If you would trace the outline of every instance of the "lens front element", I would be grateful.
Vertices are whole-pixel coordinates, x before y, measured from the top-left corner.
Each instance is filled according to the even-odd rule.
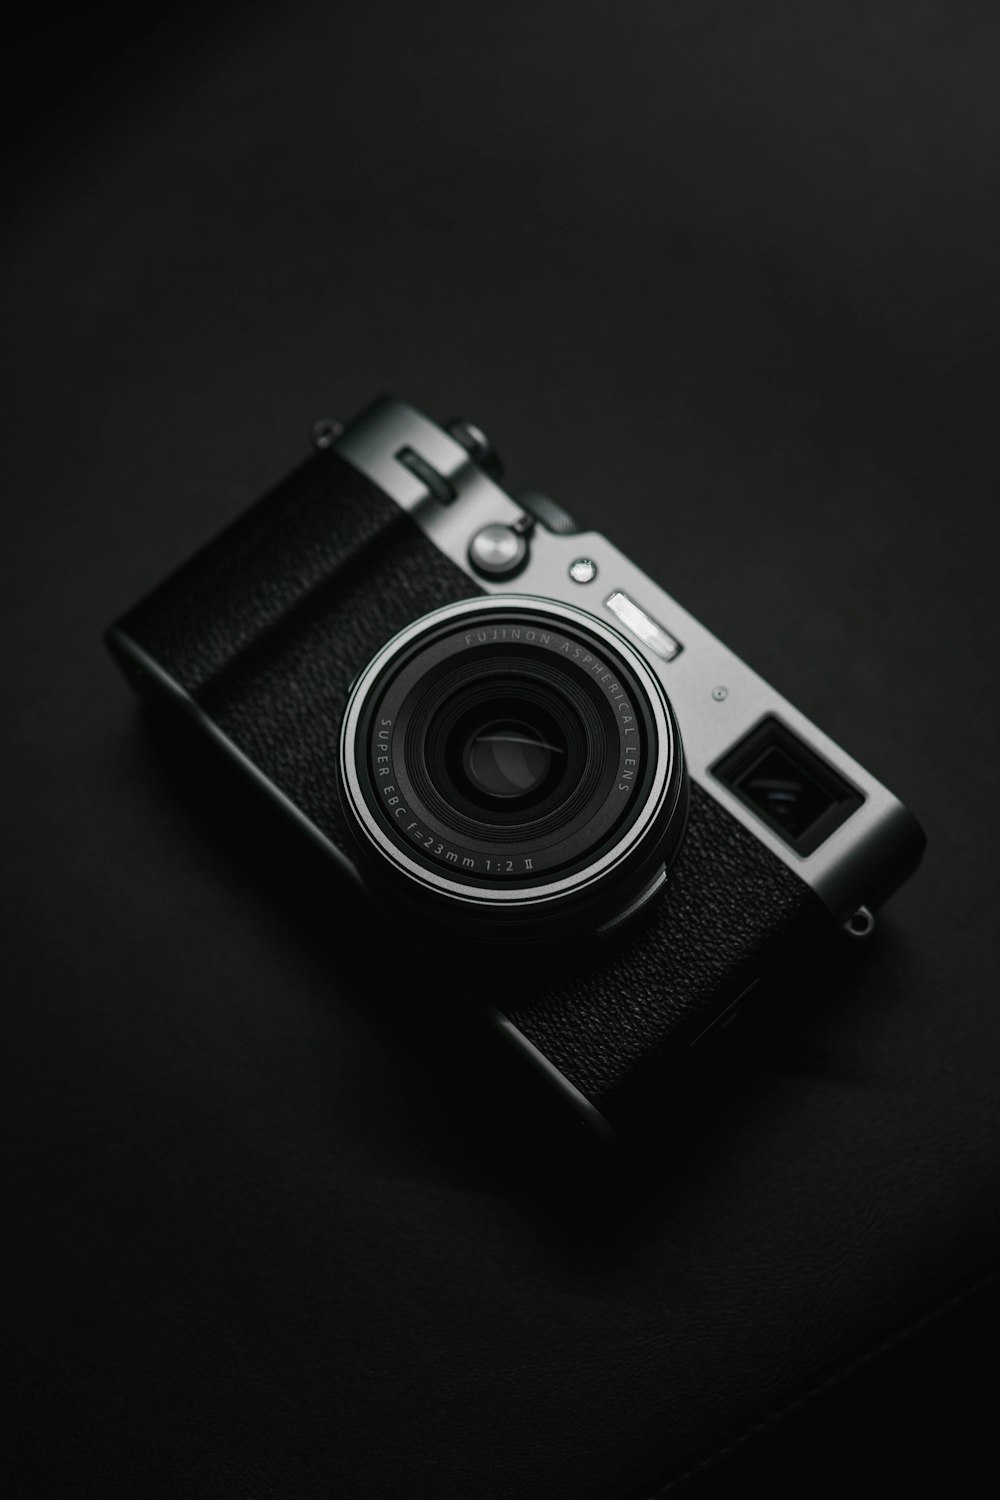
[[[490,705],[487,715],[478,710],[471,723],[464,724],[456,735],[452,753],[472,797],[480,797],[488,807],[498,799],[507,804],[516,797],[521,805],[537,801],[547,788],[560,779],[565,768],[566,749],[556,728],[513,718],[493,718],[500,705]]]

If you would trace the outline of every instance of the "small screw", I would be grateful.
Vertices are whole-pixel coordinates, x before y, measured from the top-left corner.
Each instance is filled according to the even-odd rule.
[[[342,433],[344,429],[342,423],[331,418],[322,418],[314,422],[311,431],[311,439],[314,446],[320,450],[325,450],[332,446]]]
[[[569,567],[569,577],[578,584],[586,584],[591,582],[597,575],[598,570],[595,562],[591,558],[582,557],[575,560]]]
[[[715,701],[720,702],[724,701],[728,695],[728,689],[723,686],[717,686],[712,691],[712,696]]]

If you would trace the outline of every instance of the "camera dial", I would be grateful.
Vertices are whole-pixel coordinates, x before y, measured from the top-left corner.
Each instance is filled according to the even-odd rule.
[[[343,723],[339,763],[342,803],[363,870],[375,895],[406,903],[412,914],[474,940],[557,941],[610,927],[659,886],[683,836],[687,807],[687,780],[681,741],[672,709],[655,674],[628,641],[581,609],[536,597],[496,596],[467,600],[436,610],[405,628],[379,651],[352,687]]]

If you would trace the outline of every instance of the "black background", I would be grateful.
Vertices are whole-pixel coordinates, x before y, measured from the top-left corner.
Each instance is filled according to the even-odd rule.
[[[998,1243],[995,710],[1000,21],[993,7],[956,4],[591,4],[165,9],[125,19],[111,8],[13,25],[4,50],[4,1029],[9,1273],[6,1383],[19,1438],[8,1465],[17,1494],[649,1496],[718,1452],[706,1478],[726,1493],[755,1476],[791,1493],[929,1475],[960,1479],[985,1431],[979,1361],[995,1347],[995,1293],[965,1294],[991,1272]],[[107,622],[303,456],[313,417],[349,414],[386,389],[443,418],[460,411],[490,428],[514,481],[547,490],[623,549],[918,811],[931,839],[925,867],[886,909],[878,938],[843,975],[800,975],[780,1030],[755,1040],[725,1089],[654,1136],[618,1185],[555,1171],[487,1060],[454,1048],[415,1009],[426,980],[353,897],[321,887],[296,851],[151,739],[99,643]],[[952,1310],[841,1386],[834,1378],[944,1303]]]

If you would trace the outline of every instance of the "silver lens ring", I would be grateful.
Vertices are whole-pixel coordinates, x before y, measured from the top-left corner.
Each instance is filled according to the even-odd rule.
[[[346,707],[340,742],[339,775],[343,810],[357,848],[359,867],[381,894],[394,894],[418,913],[473,937],[556,938],[597,927],[628,906],[678,849],[686,818],[687,786],[682,745],[671,707],[657,677],[627,640],[584,610],[535,596],[493,595],[452,603],[413,622],[383,646],[355,681]],[[494,681],[504,720],[531,719],[539,700],[553,709],[545,722],[566,728],[558,746],[587,759],[577,742],[587,741],[599,764],[565,776],[566,826],[559,827],[560,783],[553,772],[549,801],[518,815],[500,800],[485,812],[468,802],[460,770],[450,772],[445,731],[449,723],[466,724],[462,682],[470,702],[488,701]],[[436,737],[445,747],[418,765],[424,745],[437,743],[427,723],[446,726]],[[523,715],[507,700],[513,693],[530,705]],[[534,832],[545,829],[549,837],[542,848]]]

